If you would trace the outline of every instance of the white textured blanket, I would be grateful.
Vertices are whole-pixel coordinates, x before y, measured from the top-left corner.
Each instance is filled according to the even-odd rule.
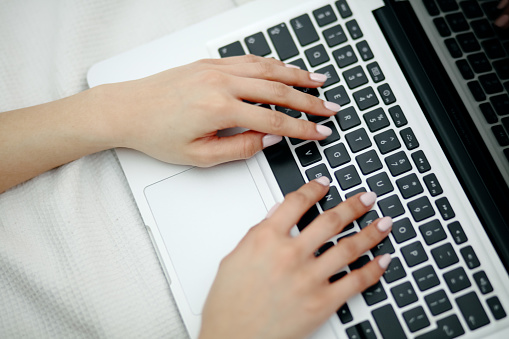
[[[105,337],[109,338],[156,337],[187,338],[186,332],[122,172],[111,150],[86,157],[37,177],[0,195],[0,338],[78,338]],[[249,0],[0,0],[0,112],[58,99],[86,89],[86,72],[92,64]]]

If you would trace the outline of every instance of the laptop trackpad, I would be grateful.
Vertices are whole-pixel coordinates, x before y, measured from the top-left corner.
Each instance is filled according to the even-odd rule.
[[[205,169],[195,167],[145,188],[145,194],[171,260],[192,312],[197,315],[201,314],[206,297],[215,277],[220,260],[233,250],[236,245],[249,229],[263,219],[267,211],[245,161],[239,161]],[[158,251],[165,251],[162,247]]]

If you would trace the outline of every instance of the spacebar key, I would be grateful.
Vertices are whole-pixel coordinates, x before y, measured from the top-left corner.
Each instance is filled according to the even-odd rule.
[[[277,144],[269,147],[264,150],[264,153],[267,159],[273,173],[284,196],[296,190],[306,183],[305,182],[298,166],[297,165],[289,147],[285,140],[283,140]]]
[[[407,338],[401,325],[391,305],[387,305],[373,311],[372,314],[379,329],[381,333],[383,338],[388,339],[397,339],[401,338],[403,339]]]

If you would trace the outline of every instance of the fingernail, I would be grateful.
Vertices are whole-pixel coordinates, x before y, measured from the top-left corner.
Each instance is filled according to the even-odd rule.
[[[503,27],[509,23],[509,15],[505,14],[503,15],[502,15],[495,20],[494,24],[499,27]]]
[[[375,202],[377,198],[377,197],[376,193],[372,192],[367,192],[360,196],[360,201],[367,207],[368,207],[372,206]]]
[[[499,9],[503,9],[509,2],[509,0],[504,0],[500,1],[500,2],[497,7]]]
[[[320,134],[327,137],[328,135],[329,137],[332,133],[332,129],[328,127],[323,125],[317,124],[316,127],[316,131]]]
[[[274,145],[278,143],[282,140],[282,136],[267,134],[262,139],[263,148],[266,148],[270,146]]]
[[[310,73],[310,79],[317,82],[324,82],[328,79],[326,75],[325,74],[317,73]]]
[[[268,212],[266,216],[266,218],[270,218],[274,213],[280,205],[280,203],[276,203]]]
[[[300,69],[300,67],[296,65],[290,64],[285,64],[285,67],[291,68]]]
[[[389,265],[392,259],[390,255],[391,254],[386,253],[379,259],[378,263],[381,268],[385,270]]]
[[[327,186],[327,188],[330,184],[330,179],[326,176],[322,176],[316,179],[315,180],[315,181],[324,186]]]
[[[378,222],[377,227],[380,232],[384,233],[390,229],[392,227],[393,223],[392,218],[390,217],[384,217]]]
[[[328,101],[324,101],[324,106],[328,109],[332,111],[337,112],[341,109],[341,107],[340,105],[333,102]]]

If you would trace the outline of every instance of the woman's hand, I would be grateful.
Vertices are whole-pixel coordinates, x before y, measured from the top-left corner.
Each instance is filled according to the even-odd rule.
[[[322,86],[327,76],[320,74],[313,74],[295,67],[285,67],[284,63],[273,59],[257,57],[251,55],[217,60],[204,60],[170,70],[139,80],[119,84],[109,85],[107,113],[113,117],[111,126],[118,126],[120,145],[136,149],[165,162],[209,166],[232,160],[249,158],[262,149],[280,141],[282,136],[316,140],[323,139],[331,133],[329,128],[306,121],[292,118],[280,112],[250,104],[245,101],[277,105],[316,115],[331,116],[339,110],[339,105],[327,102],[294,89],[290,86],[313,88]],[[240,126],[249,131],[229,137],[219,137],[217,131]]]
[[[234,251],[222,261],[216,278],[204,307],[200,339],[213,338],[303,338],[309,335],[335,312],[351,297],[377,282],[389,264],[391,259],[388,254],[374,259],[362,268],[353,271],[337,281],[330,283],[329,278],[387,237],[391,229],[393,219],[387,218],[379,219],[355,235],[343,238],[337,244],[318,257],[314,255],[315,251],[329,239],[341,232],[343,228],[370,210],[376,199],[375,193],[358,194],[319,216],[296,237],[290,236],[290,231],[304,213],[327,193],[330,183],[325,176],[305,185],[295,192],[289,194],[282,204],[272,209],[266,219],[250,230]]]
[[[509,28],[509,0],[501,0],[498,6],[496,7],[501,10],[502,10],[502,12],[500,16],[495,20],[495,25],[502,28]]]

